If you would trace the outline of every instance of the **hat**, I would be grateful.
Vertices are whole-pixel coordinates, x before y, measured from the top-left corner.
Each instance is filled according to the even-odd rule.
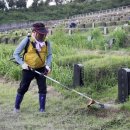
[[[48,31],[44,24],[42,23],[36,23],[32,25],[33,29],[31,30],[35,31],[40,34],[47,34],[48,32]]]

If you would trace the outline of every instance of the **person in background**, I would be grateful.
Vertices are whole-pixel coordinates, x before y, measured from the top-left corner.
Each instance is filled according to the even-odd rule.
[[[14,112],[16,113],[20,111],[20,106],[24,96],[27,91],[28,91],[31,81],[35,78],[37,82],[38,87],[39,99],[39,111],[41,112],[45,112],[46,96],[47,91],[46,78],[43,76],[41,76],[30,69],[31,68],[36,70],[46,75],[51,72],[50,66],[51,68],[52,56],[51,45],[49,41],[46,40],[46,38],[48,31],[44,24],[42,23],[34,23],[32,27],[32,32],[30,37],[28,37],[28,36],[24,38],[15,50],[13,54],[13,56],[18,64],[20,64],[22,69],[22,77],[19,88],[18,88],[16,97],[15,102]],[[24,50],[23,58],[19,57],[23,50]]]

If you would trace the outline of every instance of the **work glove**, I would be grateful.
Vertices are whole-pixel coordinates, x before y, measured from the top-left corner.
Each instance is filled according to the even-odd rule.
[[[46,65],[45,68],[44,75],[48,75],[49,74],[51,70],[49,66]]]
[[[29,70],[29,68],[28,64],[24,63],[22,65],[22,69]]]

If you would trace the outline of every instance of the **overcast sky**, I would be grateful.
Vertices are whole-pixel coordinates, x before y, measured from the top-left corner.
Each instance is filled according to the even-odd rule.
[[[27,0],[27,7],[31,6],[31,5],[33,1],[34,0]],[[51,0],[53,1],[48,4],[51,5],[56,5],[55,1],[54,3],[55,0]],[[6,7],[9,8],[8,4],[6,0],[4,0],[6,4]],[[71,0],[67,0],[63,2],[69,1]],[[45,1],[47,0],[42,0]]]
[[[34,0],[28,0],[27,3],[27,7],[31,6],[31,5],[33,1]],[[55,2],[50,2],[50,5],[55,5]],[[6,4],[6,7],[9,8],[6,0],[4,0]],[[45,1],[47,0],[42,0]],[[51,0],[53,1],[55,0]]]
[[[32,4],[33,0],[28,0],[27,4],[27,8],[28,7]]]

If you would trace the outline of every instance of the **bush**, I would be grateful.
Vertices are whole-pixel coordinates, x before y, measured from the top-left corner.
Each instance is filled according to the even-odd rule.
[[[118,49],[124,47],[126,37],[126,33],[121,27],[117,27],[114,31],[110,33],[110,36],[114,38],[115,40],[115,44],[113,44],[113,48],[116,49]]]
[[[91,86],[91,88],[98,90],[104,89],[108,87],[112,87],[117,84],[117,74],[118,70],[122,67],[130,67],[130,59],[128,56],[127,60],[125,57],[117,56],[107,56],[101,59],[93,59],[86,62],[84,62],[85,72],[85,80],[84,78],[86,86]]]

